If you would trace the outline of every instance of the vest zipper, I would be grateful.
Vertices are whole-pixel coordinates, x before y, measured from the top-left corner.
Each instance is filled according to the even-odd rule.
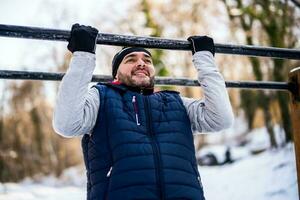
[[[107,174],[106,176],[109,177],[111,176],[111,172],[113,167],[110,167],[110,169]]]
[[[133,106],[135,114],[136,122],[136,123],[139,127],[141,125],[139,121],[138,111],[138,107],[136,97],[137,96],[133,96],[132,99]]]
[[[158,183],[157,188],[158,186],[159,196],[160,200],[164,200],[165,199],[164,194],[163,175],[162,176],[161,162],[159,146],[158,146],[153,130],[152,117],[150,112],[151,110],[149,100],[147,96],[143,96],[145,108],[146,117],[147,125],[147,130],[148,130],[151,141],[152,148],[154,152],[154,158],[155,164],[157,167],[155,168],[156,174],[156,178]]]

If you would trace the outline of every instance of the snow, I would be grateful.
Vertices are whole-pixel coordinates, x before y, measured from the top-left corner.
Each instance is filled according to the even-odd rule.
[[[249,133],[247,138],[250,143],[250,147],[249,148],[254,151],[257,151],[266,149],[270,147],[271,146],[269,137],[270,137],[267,131],[266,127],[261,127],[263,128],[258,128],[253,130]],[[276,142],[279,145],[277,146],[281,146],[284,144],[285,138],[284,130],[279,126],[281,125],[276,124],[273,128],[274,133]]]
[[[245,119],[241,117],[236,117],[235,122],[235,126],[230,129],[228,129],[223,132],[219,134],[213,134],[207,135],[209,140],[216,142],[220,138],[224,137],[228,137],[225,141],[218,145],[209,145],[202,148],[201,151],[197,152],[197,156],[198,158],[211,153],[215,156],[218,162],[221,163],[225,161],[225,151],[229,146],[232,159],[235,160],[244,158],[251,155],[251,153],[263,151],[271,148],[270,137],[267,131],[266,127],[256,128],[248,132],[245,137],[246,146],[242,147],[237,145],[242,142],[237,142],[232,136],[236,135],[237,136],[246,131],[246,126]],[[277,123],[273,128],[274,133],[276,142],[279,147],[283,146],[285,141],[285,135],[284,130]],[[235,128],[239,126],[239,128]]]
[[[213,146],[209,146],[202,148],[197,154],[198,159],[200,157],[208,154],[211,153],[215,156],[219,164],[225,161],[225,154],[227,147],[226,145],[215,145]],[[242,147],[230,147],[231,158],[234,160],[238,160],[244,158],[248,156],[250,156],[250,152],[248,148]]]
[[[31,178],[27,178],[19,183],[8,183],[0,184],[0,200],[54,200],[61,199],[66,200],[70,199],[75,200],[79,200],[86,199],[86,186],[85,188],[86,181],[83,166],[77,166],[65,170],[61,176],[57,178],[52,175],[43,177],[33,177],[39,180],[34,180]]]
[[[210,167],[199,167],[200,172],[204,188],[206,198],[209,200],[217,200],[215,199],[230,200],[294,200],[298,199],[295,159],[293,144],[288,144],[283,148],[276,150],[269,150],[256,155],[240,154],[243,158],[233,163],[220,166]],[[58,199],[71,200],[80,200],[85,199],[86,192],[85,187],[86,182],[84,170],[82,166],[76,166],[65,170],[61,177],[57,178],[50,176],[43,177],[37,181],[28,178],[19,183],[4,183],[0,184],[0,200],[54,200]]]
[[[241,200],[239,199],[248,200],[287,200],[294,200],[298,199],[297,183],[294,150],[293,145],[289,144],[284,148],[280,150],[270,150],[254,156],[250,156],[231,164],[223,165],[225,166],[209,167],[200,167],[200,171],[205,193],[207,199],[220,199]]]
[[[0,199],[3,200],[37,200],[41,199],[46,200],[53,200],[62,199],[66,200],[70,199],[74,200],[78,199],[85,199],[85,193],[83,188],[71,186],[59,187],[53,187],[45,185],[33,184],[29,185],[17,184],[5,184],[5,189],[2,186],[1,190],[7,190],[5,191],[7,192],[2,191],[2,194],[0,194]]]

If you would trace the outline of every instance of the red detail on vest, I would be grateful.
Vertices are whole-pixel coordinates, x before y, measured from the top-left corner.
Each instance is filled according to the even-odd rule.
[[[122,83],[120,81],[117,80],[110,82],[115,85],[121,85]]]

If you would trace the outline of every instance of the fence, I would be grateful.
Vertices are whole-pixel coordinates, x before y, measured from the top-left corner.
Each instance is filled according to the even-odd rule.
[[[300,67],[290,70],[288,82],[258,81],[227,81],[226,86],[230,88],[257,89],[266,89],[279,90],[289,92],[290,96],[291,115],[293,130],[293,136],[294,140],[297,169],[298,187],[298,191],[300,191],[300,125],[299,121],[300,117]],[[112,34],[98,33],[97,44],[121,46],[136,46],[150,48],[154,48],[174,50],[186,50],[190,51],[191,47],[189,42],[185,40],[175,40],[150,37],[145,37],[121,35]],[[291,59],[300,60],[300,50],[269,47],[262,47],[242,45],[215,44],[215,49],[216,53],[231,54],[250,56],[257,56],[284,59]],[[7,25],[0,24],[0,36],[9,37],[46,40],[65,41],[69,38],[70,31],[53,29],[47,29],[34,27],[30,27]],[[14,79],[37,80],[47,80],[56,81],[61,80],[65,73],[30,72],[28,71],[20,71],[0,70],[0,79]],[[197,80],[193,80],[181,78],[174,79],[174,78],[160,77],[156,78],[156,85],[167,85],[190,86],[200,86]],[[99,82],[106,82],[111,80],[112,76],[94,75],[92,81]]]

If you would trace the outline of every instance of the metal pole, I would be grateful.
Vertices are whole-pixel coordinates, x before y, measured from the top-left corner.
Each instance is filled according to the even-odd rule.
[[[191,49],[190,43],[186,40],[165,39],[154,37],[147,37],[135,36],[99,33],[97,41],[98,44],[120,46],[136,46],[148,48],[154,48],[174,50],[186,50],[190,51]],[[282,48],[266,47],[243,45],[219,44],[215,43],[215,49],[216,53],[233,54],[251,56],[271,57],[275,58],[288,59],[293,59],[300,60],[300,50]],[[0,36],[22,38],[35,39],[46,40],[67,41],[70,35],[70,31],[64,30],[50,29],[34,27],[30,27],[9,25],[0,24]]]
[[[291,94],[290,92],[291,104],[290,102],[291,110],[291,115],[293,132],[293,136],[295,148],[295,153],[297,169],[298,189],[298,194],[300,191],[300,121],[299,123],[300,117],[300,67],[293,69],[289,74],[289,81],[292,87]]]
[[[24,71],[20,71],[0,70],[0,79],[10,79],[31,80],[58,81],[62,79],[65,73],[58,73],[40,72]],[[275,82],[267,81],[269,82],[255,81],[226,81],[226,87],[231,88],[255,89],[266,89],[281,90],[286,91],[290,90],[290,84],[283,82]],[[201,86],[197,80],[193,80],[185,78],[180,78],[160,77],[156,77],[155,84],[158,85],[166,85],[189,86]],[[102,75],[94,75],[91,82],[108,82],[112,80],[112,76]]]

